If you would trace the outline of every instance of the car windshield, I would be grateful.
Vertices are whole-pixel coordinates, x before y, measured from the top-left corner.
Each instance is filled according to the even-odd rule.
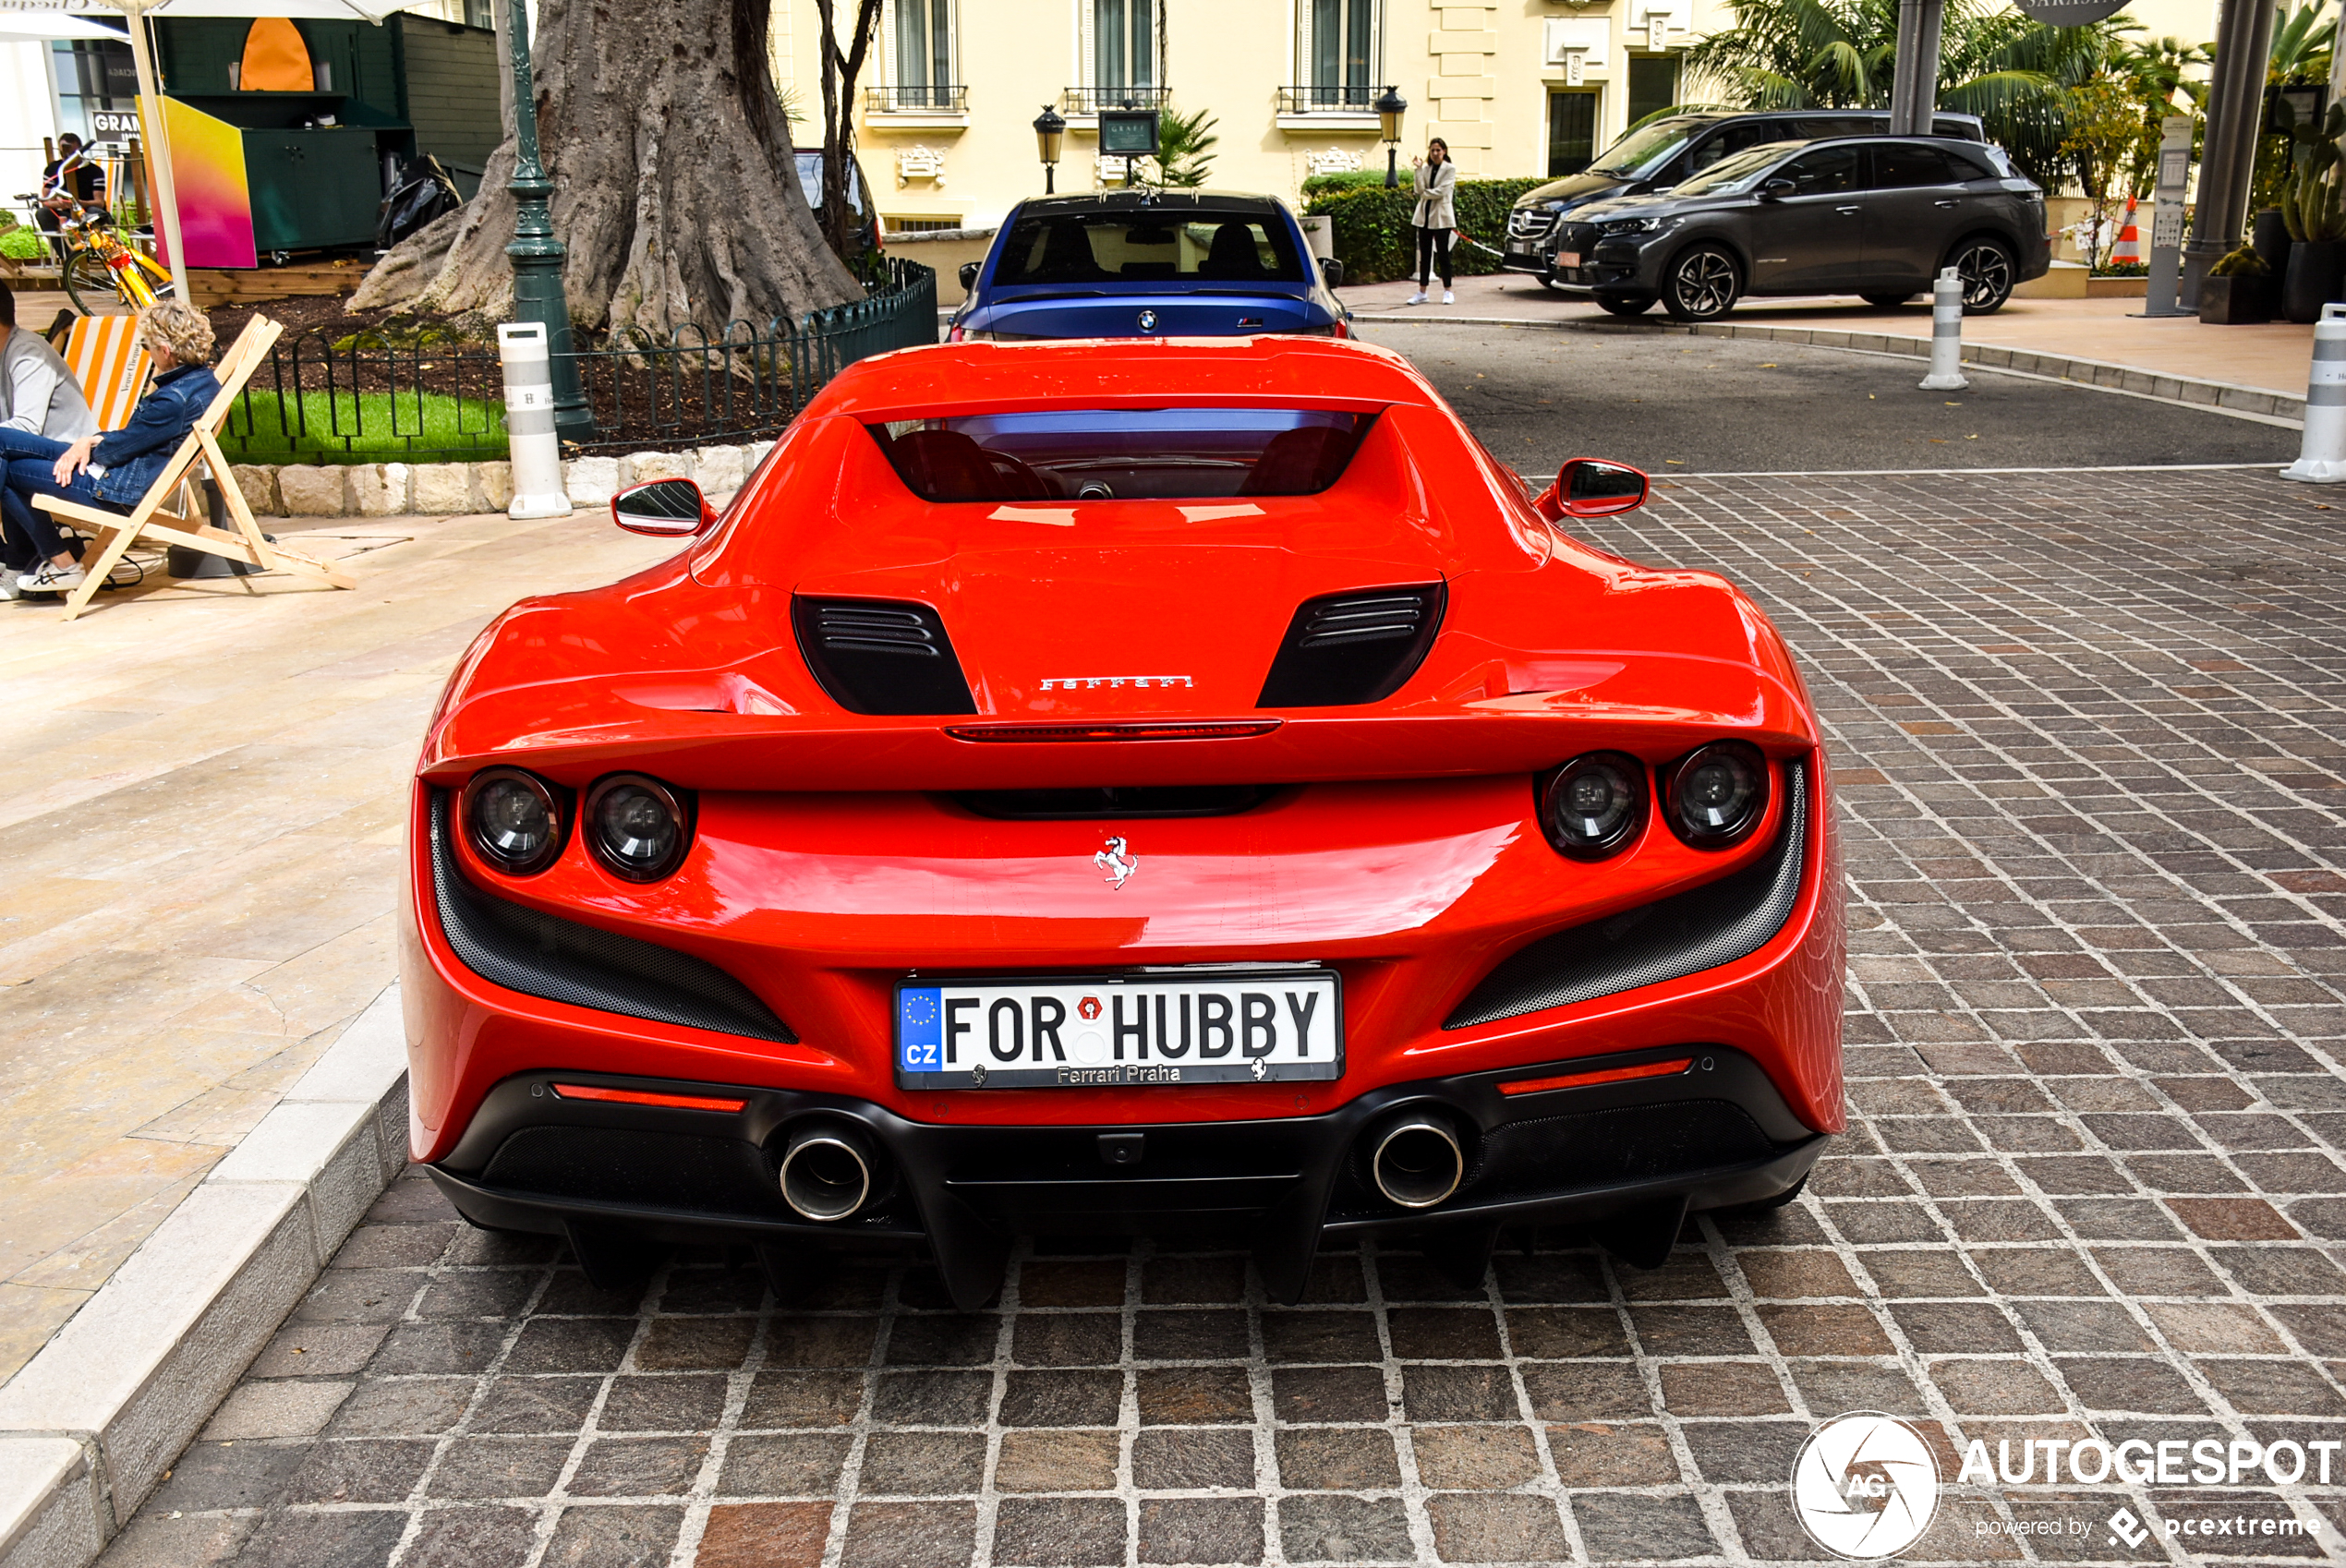
[[[930,501],[1034,501],[1191,499],[1309,495],[1325,489],[1340,476],[1374,416],[1342,411],[1208,408],[1167,408],[1138,410],[1075,410],[906,420],[868,427],[908,488]]]
[[[1670,191],[1674,195],[1730,194],[1754,180],[1762,172],[1778,163],[1796,144],[1778,142],[1753,148],[1726,158]]]
[[[1011,227],[992,281],[996,285],[1111,284],[1122,287],[1176,281],[1303,283],[1307,276],[1286,224],[1261,211],[1191,210],[1178,213],[1059,213],[1022,218]]]
[[[1677,154],[1705,122],[1687,118],[1660,121],[1631,131],[1599,156],[1590,167],[1590,173],[1624,176],[1635,176]]]

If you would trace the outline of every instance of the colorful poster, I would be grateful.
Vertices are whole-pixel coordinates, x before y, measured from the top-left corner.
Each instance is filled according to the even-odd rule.
[[[251,269],[258,264],[241,129],[167,96],[162,100],[181,232],[189,267]],[[160,244],[163,227],[156,225]]]

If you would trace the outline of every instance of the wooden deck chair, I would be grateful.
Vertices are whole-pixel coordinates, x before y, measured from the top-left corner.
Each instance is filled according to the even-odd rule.
[[[214,371],[222,388],[131,512],[124,515],[49,496],[34,497],[35,503],[67,523],[96,535],[99,548],[84,564],[86,581],[67,597],[64,620],[70,621],[82,611],[133,541],[183,546],[249,563],[263,571],[278,570],[321,578],[338,588],[355,588],[355,580],[331,564],[268,541],[252,515],[217,440],[236,399],[282,332],[280,324],[256,314],[220,360]],[[198,464],[209,471],[236,525],[233,531],[212,526],[208,521],[167,508],[193,480]]]
[[[102,431],[123,428],[152,376],[151,359],[139,341],[139,320],[134,315],[79,317],[73,321],[62,356],[79,385]]]

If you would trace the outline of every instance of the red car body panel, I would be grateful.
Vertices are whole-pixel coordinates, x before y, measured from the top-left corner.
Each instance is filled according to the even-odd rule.
[[[1314,1115],[1388,1084],[1699,1041],[1745,1052],[1811,1132],[1839,1132],[1843,901],[1821,733],[1790,654],[1756,605],[1715,574],[1638,566],[1581,545],[1547,522],[1423,380],[1389,352],[1320,339],[948,344],[870,358],[840,374],[793,425],[715,527],[661,564],[606,588],[525,600],[493,621],[459,662],[424,740],[413,803],[402,949],[417,1160],[446,1159],[496,1084],[543,1068],[853,1095],[912,1122],[1020,1126],[1233,1121]],[[911,971],[1006,974],[1235,961],[1328,964],[1342,976],[1346,1065],[1333,1082],[903,1092],[892,1077],[891,988]],[[550,870],[508,876],[453,834],[464,877],[497,899],[694,955],[742,981],[797,1033],[792,1045],[598,1011],[504,989],[465,966],[434,910],[429,802],[489,765],[519,766],[572,790],[624,768],[697,793],[692,848],[674,875],[640,885],[606,872],[574,830]],[[1195,502],[927,503],[904,486],[865,425],[961,412],[1168,406],[1357,409],[1378,416],[1340,479],[1318,495]],[[1535,939],[1710,884],[1760,861],[1777,836],[1796,766],[1808,783],[1799,897],[1774,936],[1735,961],[1670,981],[1469,1028],[1444,1022],[1497,962]],[[1535,821],[1533,776],[1579,754],[1620,750],[1659,767],[1721,738],[1756,744],[1774,778],[1767,821],[1734,850],[1690,849],[1653,813],[1630,849],[1593,863],[1557,854]],[[849,713],[826,693],[792,637],[792,594],[925,602],[948,625],[977,712],[904,718]],[[1391,698],[1357,706],[1258,710],[1256,699],[1299,602],[1339,590],[1440,582],[1447,593],[1439,636]],[[1134,822],[998,820],[957,802],[958,791],[1215,783],[1278,787],[1246,813]],[[1220,738],[982,743],[954,727],[1147,719],[1276,720],[1266,732]],[[1124,834],[1139,870],[1114,887],[1092,863],[1106,834]]]

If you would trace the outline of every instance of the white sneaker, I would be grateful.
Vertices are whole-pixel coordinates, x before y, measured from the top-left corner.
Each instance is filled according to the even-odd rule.
[[[1445,289],[1443,295],[1442,303],[1446,306],[1455,304],[1455,292]]]
[[[86,579],[86,573],[79,564],[64,570],[45,561],[33,572],[18,576],[15,585],[20,593],[36,594],[67,593],[80,586]]]
[[[1426,304],[1429,298],[1428,294],[1424,291],[1421,290],[1410,296],[1406,303],[1410,306],[1417,306]]]

